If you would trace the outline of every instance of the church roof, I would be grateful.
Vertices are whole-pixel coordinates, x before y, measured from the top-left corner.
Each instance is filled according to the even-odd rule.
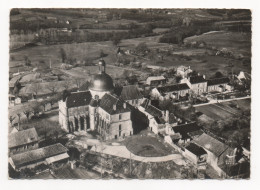
[[[99,104],[100,109],[101,108],[111,115],[116,114],[127,112],[128,112],[132,111],[126,106],[124,109],[124,104],[125,102],[121,99],[116,96],[117,95],[105,94],[102,98]]]
[[[89,88],[90,90],[99,91],[109,91],[113,90],[114,87],[112,78],[107,74],[105,73],[101,73],[94,75],[91,80]]]
[[[84,91],[80,92],[76,92],[72,93],[68,96],[66,101],[68,109],[69,108],[82,106],[89,105],[92,97],[90,91]]]

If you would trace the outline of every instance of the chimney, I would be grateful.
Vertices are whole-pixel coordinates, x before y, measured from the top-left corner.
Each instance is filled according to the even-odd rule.
[[[123,108],[126,109],[126,103],[124,102],[123,104]]]
[[[116,111],[116,104],[113,104],[113,110]]]
[[[203,78],[206,79],[205,75],[203,75]]]
[[[167,124],[168,122],[169,124],[169,110],[166,110],[165,120]]]

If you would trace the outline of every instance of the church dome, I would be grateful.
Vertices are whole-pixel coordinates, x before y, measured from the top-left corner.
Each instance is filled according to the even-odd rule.
[[[113,80],[108,74],[104,73],[100,73],[95,75],[94,75],[91,81],[91,83],[89,89],[95,91],[110,91],[114,89]]]

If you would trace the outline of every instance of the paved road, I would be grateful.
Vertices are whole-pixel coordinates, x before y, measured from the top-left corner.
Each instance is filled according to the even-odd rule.
[[[180,165],[184,165],[185,163],[182,156],[179,154],[173,154],[165,156],[157,157],[144,157],[135,155],[128,150],[125,146],[118,146],[102,145],[98,145],[95,147],[94,145],[91,150],[94,151],[101,153],[107,154],[119,157],[130,159],[142,162],[158,162],[173,161],[177,164]]]

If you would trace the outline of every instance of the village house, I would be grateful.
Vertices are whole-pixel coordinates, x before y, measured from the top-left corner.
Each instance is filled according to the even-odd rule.
[[[184,66],[180,66],[176,69],[176,73],[177,75],[182,77],[183,78],[187,78],[189,73],[193,72],[192,71],[190,68],[190,66],[188,67]]]
[[[181,124],[174,126],[167,126],[166,129],[165,129],[168,140],[167,140],[170,144],[172,143],[177,144],[183,146],[188,143],[195,138],[196,138],[203,133],[203,132],[200,127],[195,123],[197,122],[193,122],[189,123]]]
[[[197,76],[193,76],[186,78],[182,79],[180,83],[186,83],[190,88],[193,92],[199,95],[203,94],[201,93],[206,93],[207,91],[207,80],[205,79],[205,75],[201,76],[199,75]]]
[[[207,80],[207,89],[208,87],[207,91],[210,92],[222,92],[229,91],[233,88],[229,84],[230,81],[228,77],[222,77],[224,78],[219,78],[211,79]]]
[[[233,149],[223,143],[212,137],[207,134],[203,133],[203,134],[193,140],[192,142],[203,148],[207,153],[207,163],[213,167],[214,169],[218,174],[220,177],[223,173],[222,170],[219,166],[224,164],[225,162],[229,162],[231,165],[235,163],[235,149]]]
[[[33,168],[38,165],[43,164],[48,165],[59,162],[67,162],[69,157],[68,153],[67,155],[68,150],[67,148],[62,145],[63,144],[57,143],[59,144],[56,144],[37,149],[13,155],[9,158],[9,162],[11,166],[12,166],[14,170],[19,171],[22,169],[27,168]]]
[[[9,134],[8,139],[9,156],[10,155],[12,155],[30,150],[37,149],[38,147],[38,142],[39,140],[38,135],[34,127],[29,129],[15,132]]]
[[[151,86],[164,85],[166,82],[166,78],[163,76],[151,76],[146,79],[146,84]]]
[[[187,97],[189,95],[190,91],[190,87],[185,83],[180,83],[182,84],[177,84],[160,87],[155,87],[157,88],[152,89],[150,95],[152,99],[166,100],[169,99],[178,99],[182,97]]]
[[[184,149],[183,156],[184,156],[190,160],[196,166],[201,169],[206,169],[207,153],[204,149],[197,145],[193,143],[189,143]]]
[[[99,73],[93,76],[89,86],[89,91],[85,91],[70,93],[66,92],[63,94],[63,98],[59,103],[59,122],[63,129],[69,132],[80,131],[95,130],[99,132],[104,139],[120,139],[133,134],[133,131],[131,117],[131,111],[128,107],[126,102],[114,94],[114,87],[112,78],[105,72],[105,63],[102,58],[99,63]]]
[[[143,100],[143,96],[139,89],[138,89],[136,85],[127,85],[129,86],[124,86],[120,88],[118,92],[119,98],[120,98],[131,105],[135,107],[141,106],[139,105],[141,104]]]

